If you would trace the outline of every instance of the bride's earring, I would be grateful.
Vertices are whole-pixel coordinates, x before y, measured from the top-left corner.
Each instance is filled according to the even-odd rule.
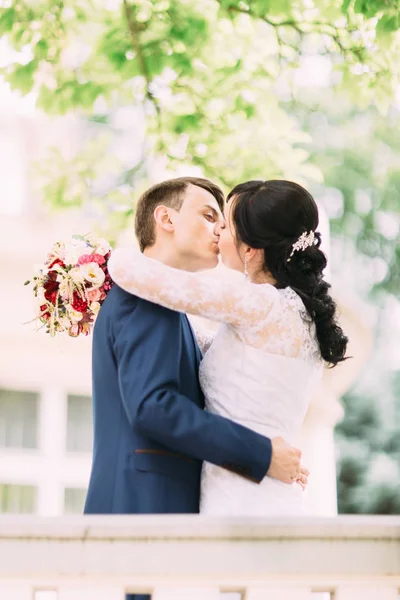
[[[244,272],[245,280],[248,280],[249,276],[248,269],[248,259],[246,254],[244,264]]]

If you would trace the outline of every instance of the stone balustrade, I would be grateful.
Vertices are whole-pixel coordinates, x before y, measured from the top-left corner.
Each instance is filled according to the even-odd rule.
[[[191,515],[149,516],[89,516],[50,518],[1,516],[0,521],[0,600],[123,600],[126,592],[152,593],[154,600],[220,600],[223,592],[238,592],[244,600],[312,600],[317,592],[328,592],[334,600],[399,600],[400,580],[400,517],[357,517],[269,519],[247,518],[214,518]]]

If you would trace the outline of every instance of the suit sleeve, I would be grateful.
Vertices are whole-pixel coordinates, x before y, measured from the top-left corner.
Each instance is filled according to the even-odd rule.
[[[131,425],[148,437],[176,451],[202,461],[207,461],[232,471],[257,482],[261,481],[269,469],[272,452],[270,439],[223,417],[205,411],[179,392],[179,363],[181,352],[180,341],[182,337],[176,329],[181,327],[180,316],[161,307],[139,301],[134,309],[125,314],[118,324],[114,339],[114,349],[117,357],[119,385],[124,407]]]

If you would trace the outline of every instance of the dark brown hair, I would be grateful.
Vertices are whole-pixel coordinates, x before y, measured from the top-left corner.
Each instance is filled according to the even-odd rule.
[[[226,198],[233,201],[232,216],[238,240],[254,248],[264,250],[264,269],[274,277],[278,288],[291,287],[301,298],[315,326],[321,354],[325,361],[333,366],[345,360],[348,339],[337,322],[337,310],[335,302],[329,292],[330,284],[324,280],[323,276],[327,261],[324,253],[320,250],[321,236],[316,230],[319,220],[317,205],[309,192],[294,182],[282,180],[250,181],[237,185]],[[308,248],[292,253],[293,245],[301,235],[313,231],[317,242]]]
[[[180,177],[162,182],[153,186],[143,193],[137,202],[135,220],[135,233],[139,243],[141,251],[155,243],[155,229],[154,210],[160,205],[170,207],[178,211],[180,210],[184,200],[186,190],[189,185],[193,185],[201,188],[209,192],[216,200],[222,212],[224,205],[224,196],[222,190],[214,183],[206,179],[194,177]]]

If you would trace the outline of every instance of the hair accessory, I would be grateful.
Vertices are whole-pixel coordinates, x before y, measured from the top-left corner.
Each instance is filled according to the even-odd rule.
[[[290,262],[291,258],[296,251],[303,251],[309,247],[317,243],[317,238],[314,231],[310,231],[309,233],[305,232],[301,235],[297,241],[292,245],[292,250],[287,262]]]

